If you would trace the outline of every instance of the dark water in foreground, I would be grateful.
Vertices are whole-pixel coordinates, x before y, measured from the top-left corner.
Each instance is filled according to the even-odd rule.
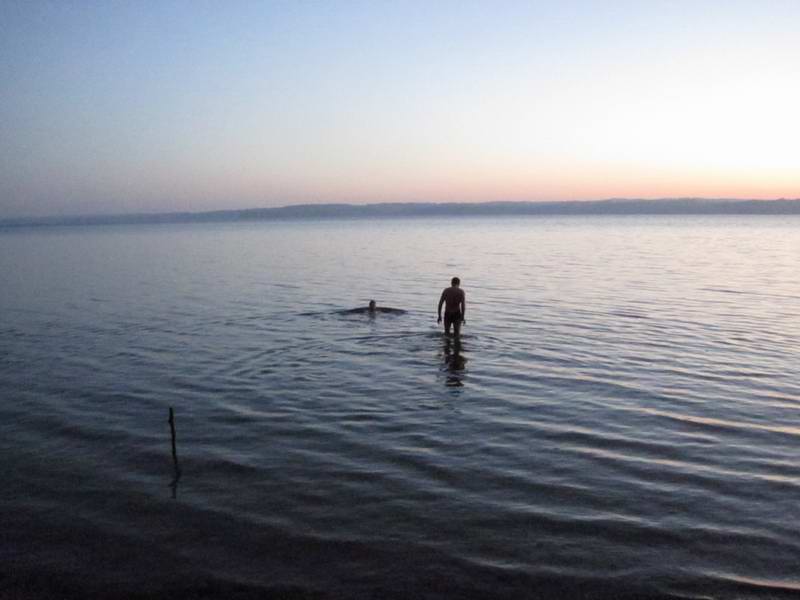
[[[378,221],[82,228],[0,232],[0,596],[92,596],[395,598],[587,597],[783,598],[800,596],[800,280],[800,218],[634,218]],[[444,339],[435,326],[435,305],[441,288],[457,273],[468,295],[468,319],[460,347]],[[368,316],[335,313],[373,298],[408,314]],[[181,477],[174,487],[167,411],[175,407]]]

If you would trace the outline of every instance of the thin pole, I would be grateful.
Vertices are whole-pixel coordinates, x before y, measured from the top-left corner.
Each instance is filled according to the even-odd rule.
[[[175,424],[174,415],[174,411],[171,406],[169,409],[169,415],[168,422],[170,426],[171,432],[171,440],[172,454],[174,462],[177,466],[176,438]]]
[[[171,434],[171,445],[174,470],[175,475],[173,480],[170,484],[172,491],[172,497],[176,499],[176,492],[178,480],[180,479],[181,471],[178,462],[176,446],[176,433],[175,426],[174,411],[171,406],[169,409],[169,415],[168,422],[170,426]]]

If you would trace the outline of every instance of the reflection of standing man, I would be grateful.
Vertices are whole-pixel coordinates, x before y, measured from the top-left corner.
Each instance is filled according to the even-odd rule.
[[[454,276],[451,281],[451,287],[444,289],[441,295],[438,307],[438,318],[437,323],[442,321],[442,305],[445,305],[444,327],[446,335],[450,333],[450,328],[452,323],[455,336],[459,336],[462,322],[465,322],[465,313],[466,307],[464,290],[460,289],[460,279]]]

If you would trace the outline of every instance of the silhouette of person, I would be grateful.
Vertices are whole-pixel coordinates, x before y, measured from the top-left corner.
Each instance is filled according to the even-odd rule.
[[[375,300],[370,300],[367,307],[361,307],[343,311],[344,313],[349,314],[366,313],[373,315],[380,312],[381,313],[402,314],[406,312],[400,309],[385,307],[378,307]]]
[[[460,335],[461,324],[465,322],[465,314],[466,308],[465,295],[464,291],[460,288],[460,279],[454,276],[451,281],[451,287],[443,289],[438,305],[438,316],[437,323],[442,323],[442,306],[445,305],[444,328],[446,334],[449,335],[452,324],[456,338]]]

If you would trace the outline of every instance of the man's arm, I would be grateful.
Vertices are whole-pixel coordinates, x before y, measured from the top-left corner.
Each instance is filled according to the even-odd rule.
[[[466,320],[466,304],[465,293],[462,289],[461,302],[461,307],[462,321],[465,322]]]
[[[445,301],[445,291],[443,291],[440,298],[438,305],[437,311],[438,313],[438,317],[437,322],[441,322],[442,318],[441,316],[441,312],[442,306]]]

